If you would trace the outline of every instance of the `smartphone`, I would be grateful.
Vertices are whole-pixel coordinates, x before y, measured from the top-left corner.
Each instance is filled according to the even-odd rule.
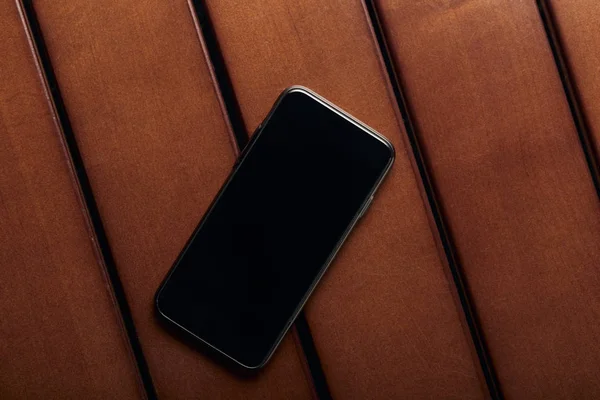
[[[394,159],[394,150],[389,141],[307,88],[295,86],[283,92],[238,158],[232,171],[157,292],[155,304],[159,317],[243,369],[258,369],[265,365],[292,324],[323,274],[353,227],[368,207],[376,190],[391,167]]]

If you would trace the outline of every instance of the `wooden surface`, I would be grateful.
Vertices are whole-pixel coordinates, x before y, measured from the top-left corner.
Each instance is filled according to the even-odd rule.
[[[538,11],[533,2],[506,2],[501,5],[486,1],[474,1],[453,7],[424,5],[410,0],[396,1],[381,0],[378,4],[399,75],[404,85],[420,141],[431,172],[481,324],[502,389],[507,398],[575,398],[600,396],[598,369],[600,362],[600,325],[596,323],[600,310],[600,278],[600,207]]]
[[[546,2],[553,16],[557,31],[571,76],[576,95],[580,103],[582,113],[587,125],[597,158],[600,153],[600,76],[598,72],[600,67],[600,53],[597,48],[600,41],[600,32],[598,28],[600,11],[600,2],[589,0],[552,0]]]
[[[3,36],[0,49],[0,159],[0,302],[0,399],[21,398],[135,398],[143,395],[136,368],[104,268],[104,264],[95,245],[71,165],[65,155],[65,149],[32,54],[23,25],[16,7],[8,2],[0,2],[0,30]]]
[[[490,398],[490,394],[459,297],[470,297],[482,339],[490,354],[488,362],[503,396],[512,399],[596,398],[600,396],[600,203],[579,134],[590,138],[589,154],[596,158],[600,148],[599,6],[591,0],[445,1],[377,0],[374,5],[389,52],[392,72],[384,64],[385,49],[376,37],[365,5],[356,0],[253,1],[209,0],[199,3],[201,29],[210,21],[216,35],[202,36],[186,0],[144,2],[108,0],[101,2],[38,0],[31,2],[41,29],[35,43],[44,42],[72,130],[65,133],[44,89],[43,71],[38,71],[16,1],[0,2],[0,160],[0,338],[0,398],[142,398],[147,395],[134,359],[114,295],[72,164],[86,171],[108,241],[154,387],[159,398],[325,398],[324,382],[336,399],[445,398]],[[293,329],[263,373],[251,378],[238,377],[166,332],[154,319],[153,294],[232,166],[238,152],[231,123],[237,105],[249,133],[259,124],[281,90],[293,84],[307,85],[388,137],[396,147],[397,161],[371,207],[327,273],[304,310],[317,355],[302,347]],[[72,134],[83,162],[73,161],[63,145]],[[464,279],[465,290],[455,287],[451,274],[454,263]],[[404,121],[393,89],[402,93],[407,105]],[[234,96],[222,96],[223,87],[225,74],[230,78]],[[550,19],[542,19],[537,3],[547,5]],[[316,372],[315,361],[324,369],[323,383]],[[213,70],[216,50],[224,62]],[[436,216],[441,216],[447,230],[439,231]],[[561,76],[573,84],[566,95]],[[420,166],[431,181],[421,181]],[[430,189],[435,196],[431,204],[425,192]],[[552,48],[566,63],[556,62]],[[573,111],[585,124],[574,123]]]

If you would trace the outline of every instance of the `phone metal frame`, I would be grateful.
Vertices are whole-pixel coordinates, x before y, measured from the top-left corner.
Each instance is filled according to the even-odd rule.
[[[225,182],[209,206],[207,210],[161,284],[155,295],[154,302],[156,311],[161,318],[189,335],[214,351],[232,361],[238,366],[248,370],[258,370],[266,365],[276,350],[296,319],[349,235],[370,204],[373,197],[391,168],[395,159],[395,151],[393,145],[382,135],[367,125],[356,119],[346,112],[311,90],[298,84],[285,89],[278,97],[265,119],[260,123],[253,136],[240,154]],[[300,92],[310,97],[381,142],[390,150],[390,159],[372,189],[366,196],[356,213],[329,256],[317,274],[305,294],[260,364],[253,366],[246,365],[225,352],[214,346],[171,318],[161,311],[158,300],[163,289],[184,255],[216,204],[249,153],[266,125],[285,96],[295,92]]]

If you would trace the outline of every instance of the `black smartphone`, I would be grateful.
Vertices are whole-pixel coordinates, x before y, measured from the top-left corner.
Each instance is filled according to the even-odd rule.
[[[368,207],[376,190],[393,163],[394,150],[391,144],[382,136],[308,89],[296,86],[287,89],[282,93],[239,157],[232,171],[156,294],[155,303],[160,317],[243,369],[256,369],[264,366],[274,352],[350,231]]]

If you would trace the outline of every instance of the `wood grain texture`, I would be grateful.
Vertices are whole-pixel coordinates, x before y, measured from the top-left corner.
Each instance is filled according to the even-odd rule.
[[[571,73],[574,87],[577,93],[588,126],[597,158],[600,154],[600,51],[600,32],[598,28],[600,21],[600,2],[591,0],[547,0],[546,2],[551,9],[562,46],[568,67]]]
[[[379,0],[377,4],[386,30],[387,38],[413,114],[418,136],[463,267],[504,394],[508,398],[540,399],[563,398],[597,398],[600,394],[600,282],[600,206],[584,157],[538,11],[534,1],[491,2],[482,0],[434,2],[417,2],[410,0]]]
[[[38,0],[34,5],[48,50],[116,262],[157,391],[160,398],[309,398],[311,393],[293,340],[289,336],[262,375],[244,380],[236,377],[167,333],[158,325],[153,312],[154,293],[233,165],[235,154],[190,12],[185,1],[133,1],[75,2],[64,0]]]
[[[142,398],[144,394],[128,342],[89,223],[69,159],[53,119],[52,108],[46,98],[43,81],[38,72],[25,30],[14,1],[0,1],[0,55],[0,216],[0,353],[0,399],[30,398],[93,399],[119,398],[126,399]]]
[[[395,116],[394,108],[362,4],[358,1],[263,1],[242,3],[232,1],[214,0],[206,3],[246,125],[253,130],[266,114],[279,93],[286,87],[295,84],[305,85],[334,102],[388,137],[396,148],[397,158],[393,169],[377,195],[369,211],[340,252],[306,307],[306,315],[333,397],[342,399],[435,398],[479,398],[483,396],[470,349],[430,227],[415,176],[401,138],[404,134]]]

